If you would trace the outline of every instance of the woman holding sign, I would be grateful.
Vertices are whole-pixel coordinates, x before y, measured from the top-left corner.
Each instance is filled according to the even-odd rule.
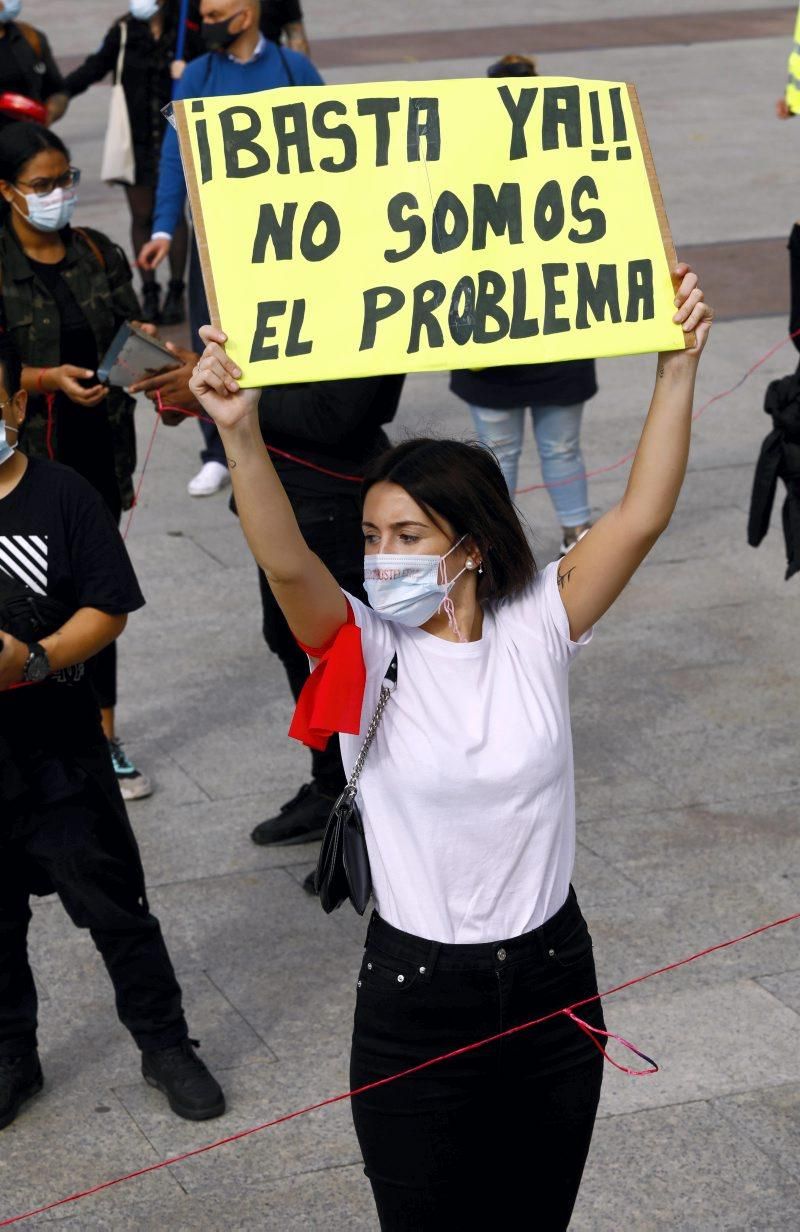
[[[190,386],[222,433],[243,530],[295,637],[324,661],[301,700],[292,730],[319,739],[323,693],[329,725],[340,731],[346,770],[355,764],[392,662],[396,680],[358,783],[375,900],[357,992],[351,1067],[351,1087],[361,1087],[546,1015],[547,1022],[355,1096],[352,1114],[383,1230],[526,1226],[552,1232],[568,1226],[588,1151],[600,1092],[603,1017],[597,989],[590,936],[570,883],[574,851],[575,807],[568,695],[569,665],[667,526],[686,471],[696,370],[712,321],[696,276],[684,264],[675,270],[676,322],[696,337],[692,349],[659,355],[654,393],[624,496],[561,561],[538,570],[495,458],[479,446],[444,440],[408,440],[375,461],[364,481],[365,584],[372,608],[343,593],[321,561],[309,551],[263,445],[258,422],[258,390],[241,390],[221,332],[204,328],[206,347]],[[363,690],[360,724],[353,720],[353,693]],[[580,1002],[580,1021],[557,1012]]]

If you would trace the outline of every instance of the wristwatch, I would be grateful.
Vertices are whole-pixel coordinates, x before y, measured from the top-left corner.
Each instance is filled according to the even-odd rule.
[[[23,669],[23,681],[30,683],[37,683],[42,681],[50,674],[51,668],[47,653],[39,643],[30,643],[28,647],[28,656]]]

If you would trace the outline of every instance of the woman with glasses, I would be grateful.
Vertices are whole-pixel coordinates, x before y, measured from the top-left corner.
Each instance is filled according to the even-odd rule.
[[[122,321],[140,318],[140,307],[132,286],[130,265],[121,249],[99,231],[70,227],[76,203],[80,172],[71,166],[67,149],[54,132],[29,122],[19,122],[0,134],[0,327],[11,336],[23,360],[22,387],[30,396],[23,443],[25,454],[56,459],[80,472],[102,496],[117,522],[133,501],[132,476],[136,461],[133,401],[122,389],[107,387],[97,381],[96,369]],[[116,655],[113,643],[91,662],[91,676],[124,798],[132,799],[151,794],[150,784],[125,755],[115,733]]]

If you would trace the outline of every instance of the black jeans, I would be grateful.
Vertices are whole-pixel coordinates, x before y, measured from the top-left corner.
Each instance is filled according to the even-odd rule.
[[[384,1232],[439,1232],[443,1229],[530,1229],[539,1232],[560,1232],[568,1226],[589,1148],[601,1088],[603,1059],[577,1025],[561,1014],[548,1022],[352,1098],[353,1119]],[[539,929],[513,939],[484,945],[441,945],[398,931],[373,914],[358,982],[350,1076],[353,1089],[559,1009],[598,992],[590,937],[572,889],[565,905]],[[598,1000],[576,1012],[591,1025],[604,1027],[601,1005]]]
[[[24,1055],[36,1048],[37,994],[27,955],[27,935],[31,913],[23,873],[24,865],[31,863],[48,876],[75,926],[88,929],[105,964],[114,987],[119,1018],[142,1050],[170,1047],[188,1036],[180,990],[157,920],[141,902],[136,874],[122,853],[123,849],[108,840],[108,829],[121,824],[108,813],[100,792],[89,783],[65,799],[45,805],[14,822],[0,844],[0,1056]]]
[[[362,516],[360,495],[322,496],[300,495],[287,490],[303,536],[310,549],[317,554],[343,588],[355,596],[366,601],[363,585],[364,540],[361,525]],[[298,646],[261,570],[258,571],[263,615],[263,636],[270,650],[279,657],[285,669],[293,698],[297,699],[309,675],[308,658]],[[345,783],[340,753],[338,737],[332,737],[325,751],[312,750],[312,776],[317,787],[327,795],[338,795]]]

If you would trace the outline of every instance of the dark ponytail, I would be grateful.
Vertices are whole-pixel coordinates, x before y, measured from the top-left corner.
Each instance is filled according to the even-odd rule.
[[[402,443],[378,457],[369,468],[362,483],[362,498],[378,482],[396,483],[417,503],[441,530],[442,519],[451,525],[457,539],[468,535],[481,553],[484,571],[479,581],[479,599],[498,600],[517,595],[531,583],[536,573],[536,563],[501,470],[492,452],[480,443],[446,439],[417,438]]]

